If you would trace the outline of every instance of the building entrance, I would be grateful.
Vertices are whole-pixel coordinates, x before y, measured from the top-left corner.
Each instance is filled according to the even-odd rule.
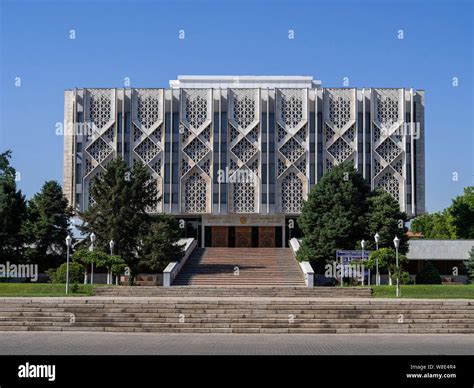
[[[259,247],[263,248],[282,247],[282,227],[278,226],[210,226],[205,228],[205,247],[226,247],[255,248]]]

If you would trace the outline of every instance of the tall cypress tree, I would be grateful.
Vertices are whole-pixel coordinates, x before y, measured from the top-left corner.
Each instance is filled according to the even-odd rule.
[[[10,164],[11,152],[10,150],[0,154],[0,261],[4,262],[8,261],[13,262],[21,261],[24,242],[24,236],[22,232],[23,223],[26,219],[26,204],[25,197],[20,190],[17,190],[16,181],[16,171]]]
[[[367,231],[363,237],[368,241],[367,249],[372,249],[375,247],[374,236],[377,232],[380,236],[379,247],[394,248],[393,240],[396,235],[400,240],[400,245],[399,252],[405,254],[408,250],[408,239],[406,234],[407,230],[405,224],[407,220],[407,215],[400,211],[400,205],[389,193],[381,189],[377,189],[368,196]]]
[[[311,261],[316,271],[321,271],[327,261],[334,260],[336,249],[354,249],[357,243],[365,236],[366,226],[366,215],[368,208],[366,199],[370,191],[370,187],[359,172],[355,170],[352,163],[344,163],[335,167],[323,177],[311,191],[298,219],[298,223],[304,233],[304,237],[298,255],[298,259]]]
[[[27,256],[30,262],[39,264],[41,271],[51,268],[57,268],[65,258],[65,254],[66,246],[65,242],[66,236],[70,233],[69,220],[73,215],[72,210],[69,206],[67,200],[64,196],[60,184],[55,181],[46,181],[40,192],[35,195],[28,203],[28,219],[25,224],[24,231],[28,243]]]
[[[95,178],[90,191],[95,203],[79,215],[84,222],[80,229],[89,234],[93,232],[97,236],[96,247],[108,253],[108,242],[113,239],[115,243],[114,250],[115,254],[122,256],[133,273],[138,267],[138,260],[142,237],[146,232],[152,220],[146,211],[147,207],[156,205],[157,199],[157,187],[143,163],[136,163],[131,170],[121,159],[117,158],[109,163],[106,171],[101,178]]]

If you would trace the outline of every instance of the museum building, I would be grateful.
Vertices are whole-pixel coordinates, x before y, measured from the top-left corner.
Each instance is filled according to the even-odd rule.
[[[110,160],[120,155],[131,167],[137,160],[145,164],[156,183],[161,200],[150,212],[172,214],[182,221],[183,237],[195,237],[201,247],[287,247],[289,238],[301,235],[295,221],[311,188],[334,166],[346,161],[352,162],[373,188],[382,188],[391,194],[410,218],[424,212],[425,197],[424,144],[424,91],[404,88],[323,88],[320,82],[308,76],[180,76],[170,82],[169,88],[78,88],[65,91],[64,122],[64,193],[75,209],[84,210],[94,202],[89,190],[94,179],[104,172]]]

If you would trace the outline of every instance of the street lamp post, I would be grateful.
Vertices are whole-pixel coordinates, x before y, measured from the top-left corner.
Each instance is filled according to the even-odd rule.
[[[396,283],[396,297],[400,297],[400,293],[399,274],[399,248],[400,240],[396,235],[393,241],[396,251],[396,268],[397,272]]]
[[[91,244],[91,250],[93,253],[94,249],[94,244],[96,240],[96,235],[92,232],[90,236]],[[94,263],[92,260],[91,267],[91,283],[93,286],[94,282]]]
[[[362,256],[362,260],[364,260],[364,251],[366,243],[364,239],[361,240]],[[362,276],[362,285],[364,285],[365,273],[363,273]],[[368,283],[370,286],[370,280],[369,278]]]
[[[110,265],[109,272],[107,282],[107,284],[112,284],[112,276],[113,278],[112,272],[112,268]],[[114,241],[112,240],[110,240],[109,244],[110,250],[110,254],[112,258],[113,255]]]
[[[376,285],[380,285],[380,277],[378,263],[378,256],[376,259]],[[376,251],[378,251],[379,247],[380,236],[377,231],[374,237],[376,245]]]
[[[70,254],[70,250],[72,239],[70,235],[67,235],[66,240],[65,238],[67,248],[66,275],[66,295],[68,294],[69,290],[69,268]]]

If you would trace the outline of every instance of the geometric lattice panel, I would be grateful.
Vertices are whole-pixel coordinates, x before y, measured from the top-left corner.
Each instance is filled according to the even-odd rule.
[[[294,172],[290,172],[287,176],[282,179],[281,190],[282,188],[281,195],[282,211],[286,213],[300,213],[303,203],[303,182]]]
[[[323,164],[326,172],[334,165],[340,164],[345,161],[354,159],[356,155],[357,139],[356,123],[355,118],[356,97],[355,90],[349,89],[324,89],[324,112],[323,137],[324,141]]]
[[[255,186],[254,182],[237,182],[232,185],[232,194],[234,206],[233,207],[233,211],[236,213],[254,213],[256,210],[256,205]]]
[[[296,140],[292,137],[280,148],[280,151],[284,157],[292,163],[295,163],[306,151],[304,147]]]
[[[186,179],[184,185],[185,206],[184,211],[187,213],[206,213],[207,197],[206,182],[196,171]]]
[[[306,89],[278,89],[276,94],[277,140],[277,194],[279,197],[280,211],[287,213],[297,213],[301,207],[304,198],[306,197],[309,183],[308,176],[306,173],[307,163],[308,143],[309,141],[307,99],[308,97]],[[303,174],[300,178],[297,174],[298,170]]]
[[[297,130],[307,122],[307,93],[306,89],[278,89],[276,94],[277,104],[277,121],[283,130],[290,131],[293,129]]]
[[[87,151],[96,161],[100,163],[104,161],[113,151],[112,147],[107,144],[101,137],[98,137],[87,149]]]
[[[334,128],[340,130],[347,126],[350,122],[354,120],[354,91],[347,89],[325,89],[326,103],[327,104],[326,111],[326,116],[325,120]]]
[[[394,177],[392,173],[388,172],[386,172],[379,178],[376,186],[382,188],[389,193],[398,201],[400,200],[400,185],[398,180]]]
[[[404,192],[406,177],[404,173],[405,150],[402,148],[406,137],[399,132],[404,122],[403,117],[404,95],[401,89],[373,89],[371,97],[372,111],[372,127],[373,141],[372,148],[375,152],[374,159],[373,173],[373,187],[379,187],[390,193],[393,197],[399,201],[402,210],[405,210],[405,201],[402,196]],[[377,162],[375,155],[379,155],[381,159]]]
[[[388,128],[397,123],[400,118],[399,109],[398,90],[383,89],[379,91],[376,95],[376,116],[377,122],[383,126]]]
[[[133,143],[132,166],[139,161],[145,164],[157,188],[157,195],[160,196],[163,189],[163,178],[162,170],[164,154],[163,150],[164,146],[163,132],[164,122],[163,115],[164,93],[163,89],[132,89],[132,136]],[[160,200],[156,205],[147,207],[146,212],[154,213],[162,211],[162,204]]]
[[[228,132],[229,140],[228,164],[231,170],[232,177],[247,177],[245,179],[229,184],[229,211],[236,213],[251,213],[258,212],[258,200],[260,181],[260,153],[261,151],[260,140],[259,114],[260,110],[259,93],[258,89],[229,89],[228,94]]]
[[[181,121],[195,131],[197,131],[204,125],[210,124],[211,116],[211,94],[209,89],[181,89]]]
[[[89,116],[87,119],[90,123],[94,125],[97,130],[103,129],[113,118],[113,92],[109,89],[87,89],[88,97],[88,102],[89,104],[88,108]]]
[[[160,148],[151,140],[147,137],[136,147],[134,151],[138,154],[145,163],[148,163],[156,157],[160,152]]]
[[[208,196],[212,183],[211,181],[213,164],[212,160],[213,156],[211,147],[213,142],[211,125],[212,93],[212,89],[181,89],[180,116],[180,123],[179,127],[180,139],[180,165],[181,205],[182,212],[191,213],[203,213],[210,212],[210,205],[206,202],[212,200]]]
[[[347,159],[352,153],[354,151],[352,147],[345,141],[341,138],[337,138],[337,140],[328,148],[328,152],[339,162],[337,163],[341,163]]]
[[[237,156],[243,163],[247,163],[253,155],[255,155],[258,151],[256,147],[246,138],[242,138],[231,150],[235,156]]]
[[[255,90],[251,89],[249,90],[243,89],[232,91],[233,100],[233,104],[231,112],[233,119],[237,126],[243,129],[247,128],[253,123],[259,119],[256,116],[257,110],[257,106],[258,102],[255,97]]]
[[[190,157],[194,163],[198,163],[209,151],[208,147],[201,141],[197,138],[195,138],[184,148],[183,152]]]
[[[390,163],[399,156],[402,152],[402,150],[389,138],[388,138],[382,142],[380,146],[376,149],[376,152],[386,161]]]

